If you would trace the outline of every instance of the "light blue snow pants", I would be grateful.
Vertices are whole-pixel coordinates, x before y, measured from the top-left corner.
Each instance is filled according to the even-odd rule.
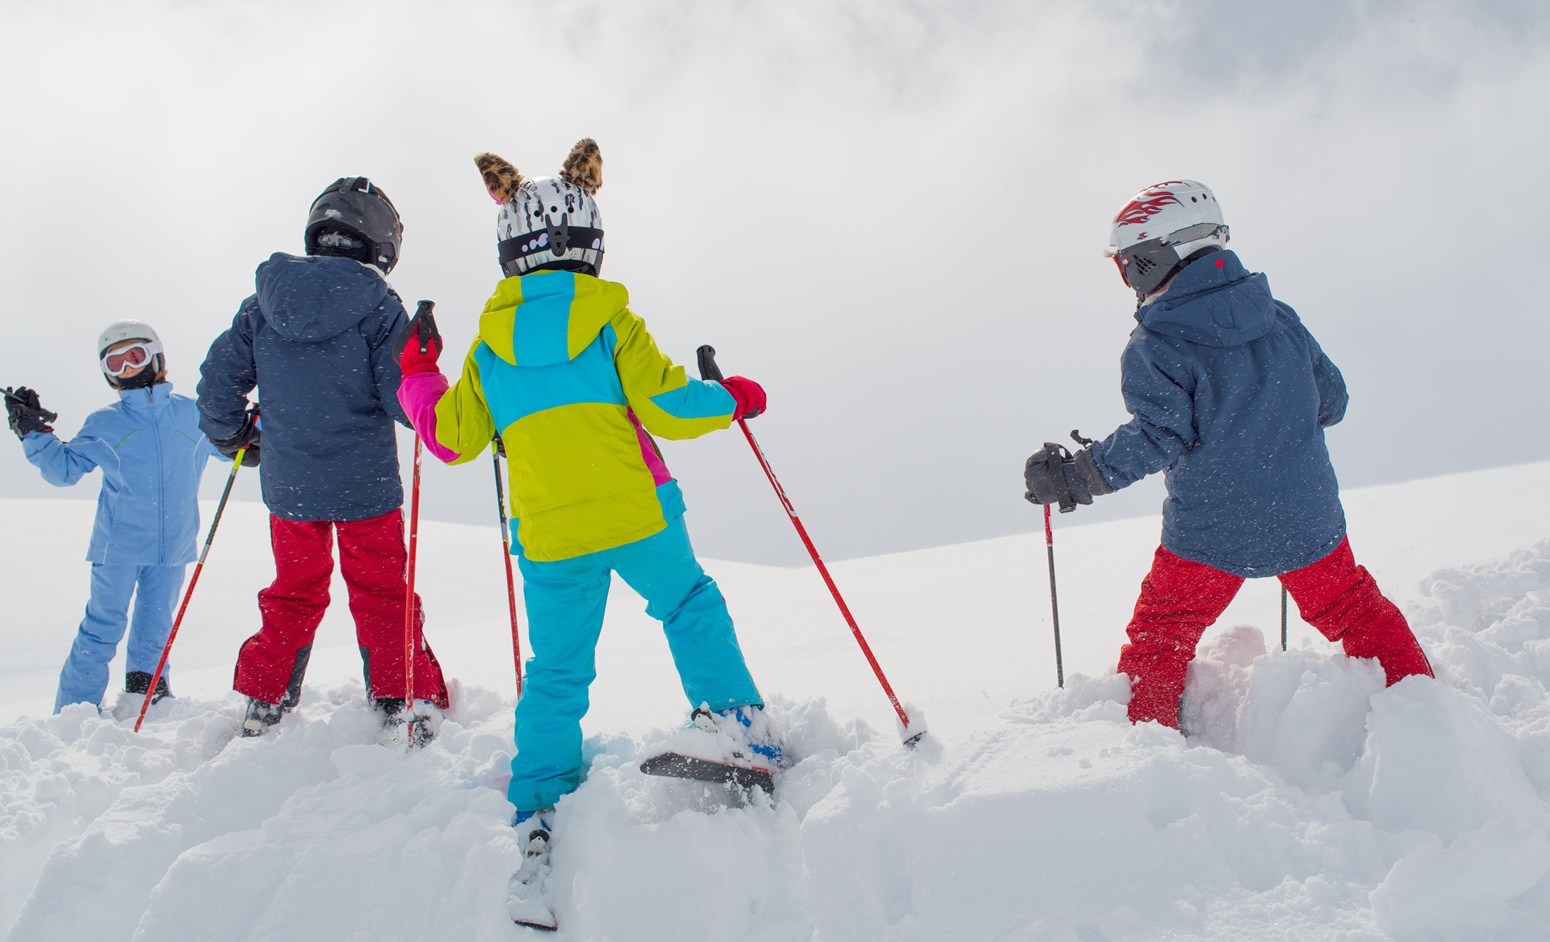
[[[163,566],[102,565],[93,563],[91,573],[91,590],[84,617],[61,673],[54,713],[73,703],[101,704],[109,683],[109,665],[127,628],[129,633],[125,671],[153,673],[171,629],[173,613],[184,578],[185,565]],[[129,618],[130,597],[134,598],[133,619]],[[170,664],[162,676],[170,676]]]
[[[602,627],[612,571],[647,601],[646,614],[660,620],[690,706],[708,703],[713,710],[751,704],[762,706],[762,700],[746,666],[726,604],[714,581],[702,570],[694,555],[681,515],[656,535],[618,547],[566,560],[535,563],[519,554],[532,655],[526,662],[523,695],[515,710],[516,753],[507,797],[519,812],[549,808],[579,785],[582,769],[582,719],[589,707],[588,687],[595,678],[595,649]]]

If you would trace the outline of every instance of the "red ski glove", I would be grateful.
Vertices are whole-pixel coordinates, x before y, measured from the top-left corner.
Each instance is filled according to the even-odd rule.
[[[737,407],[733,417],[739,419],[753,418],[761,414],[766,409],[767,400],[766,393],[756,381],[739,376],[730,376],[720,382],[734,398]]]
[[[419,309],[400,334],[396,341],[399,346],[399,362],[403,377],[422,372],[439,372],[437,361],[442,350],[443,344],[431,310],[432,302],[421,301]]]

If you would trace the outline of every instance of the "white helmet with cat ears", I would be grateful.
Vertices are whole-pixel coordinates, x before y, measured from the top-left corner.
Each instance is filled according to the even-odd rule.
[[[600,273],[604,251],[604,230],[594,195],[602,186],[602,162],[597,143],[588,137],[575,145],[557,177],[524,178],[512,164],[491,152],[478,155],[475,159],[491,197],[501,204],[497,227],[499,262],[504,276],[511,277],[546,270],[572,270],[596,276]]]

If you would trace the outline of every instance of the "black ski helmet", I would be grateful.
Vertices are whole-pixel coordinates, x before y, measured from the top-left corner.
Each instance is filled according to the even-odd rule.
[[[366,177],[350,177],[337,180],[323,191],[312,204],[304,235],[305,250],[307,255],[344,255],[375,266],[386,274],[396,265],[402,241],[403,227],[400,217],[388,197]]]

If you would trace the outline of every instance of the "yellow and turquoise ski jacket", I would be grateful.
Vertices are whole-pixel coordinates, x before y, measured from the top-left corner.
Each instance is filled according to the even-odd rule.
[[[561,560],[617,547],[658,533],[684,510],[680,489],[666,468],[652,436],[683,440],[730,426],[737,408],[733,396],[718,383],[696,380],[659,351],[643,320],[629,309],[625,286],[579,273],[548,271],[501,280],[480,317],[479,335],[465,359],[461,376],[451,385],[440,372],[417,373],[405,378],[398,396],[429,449],[443,461],[457,465],[479,456],[499,433],[508,457],[513,538],[524,556],[535,561]]]

